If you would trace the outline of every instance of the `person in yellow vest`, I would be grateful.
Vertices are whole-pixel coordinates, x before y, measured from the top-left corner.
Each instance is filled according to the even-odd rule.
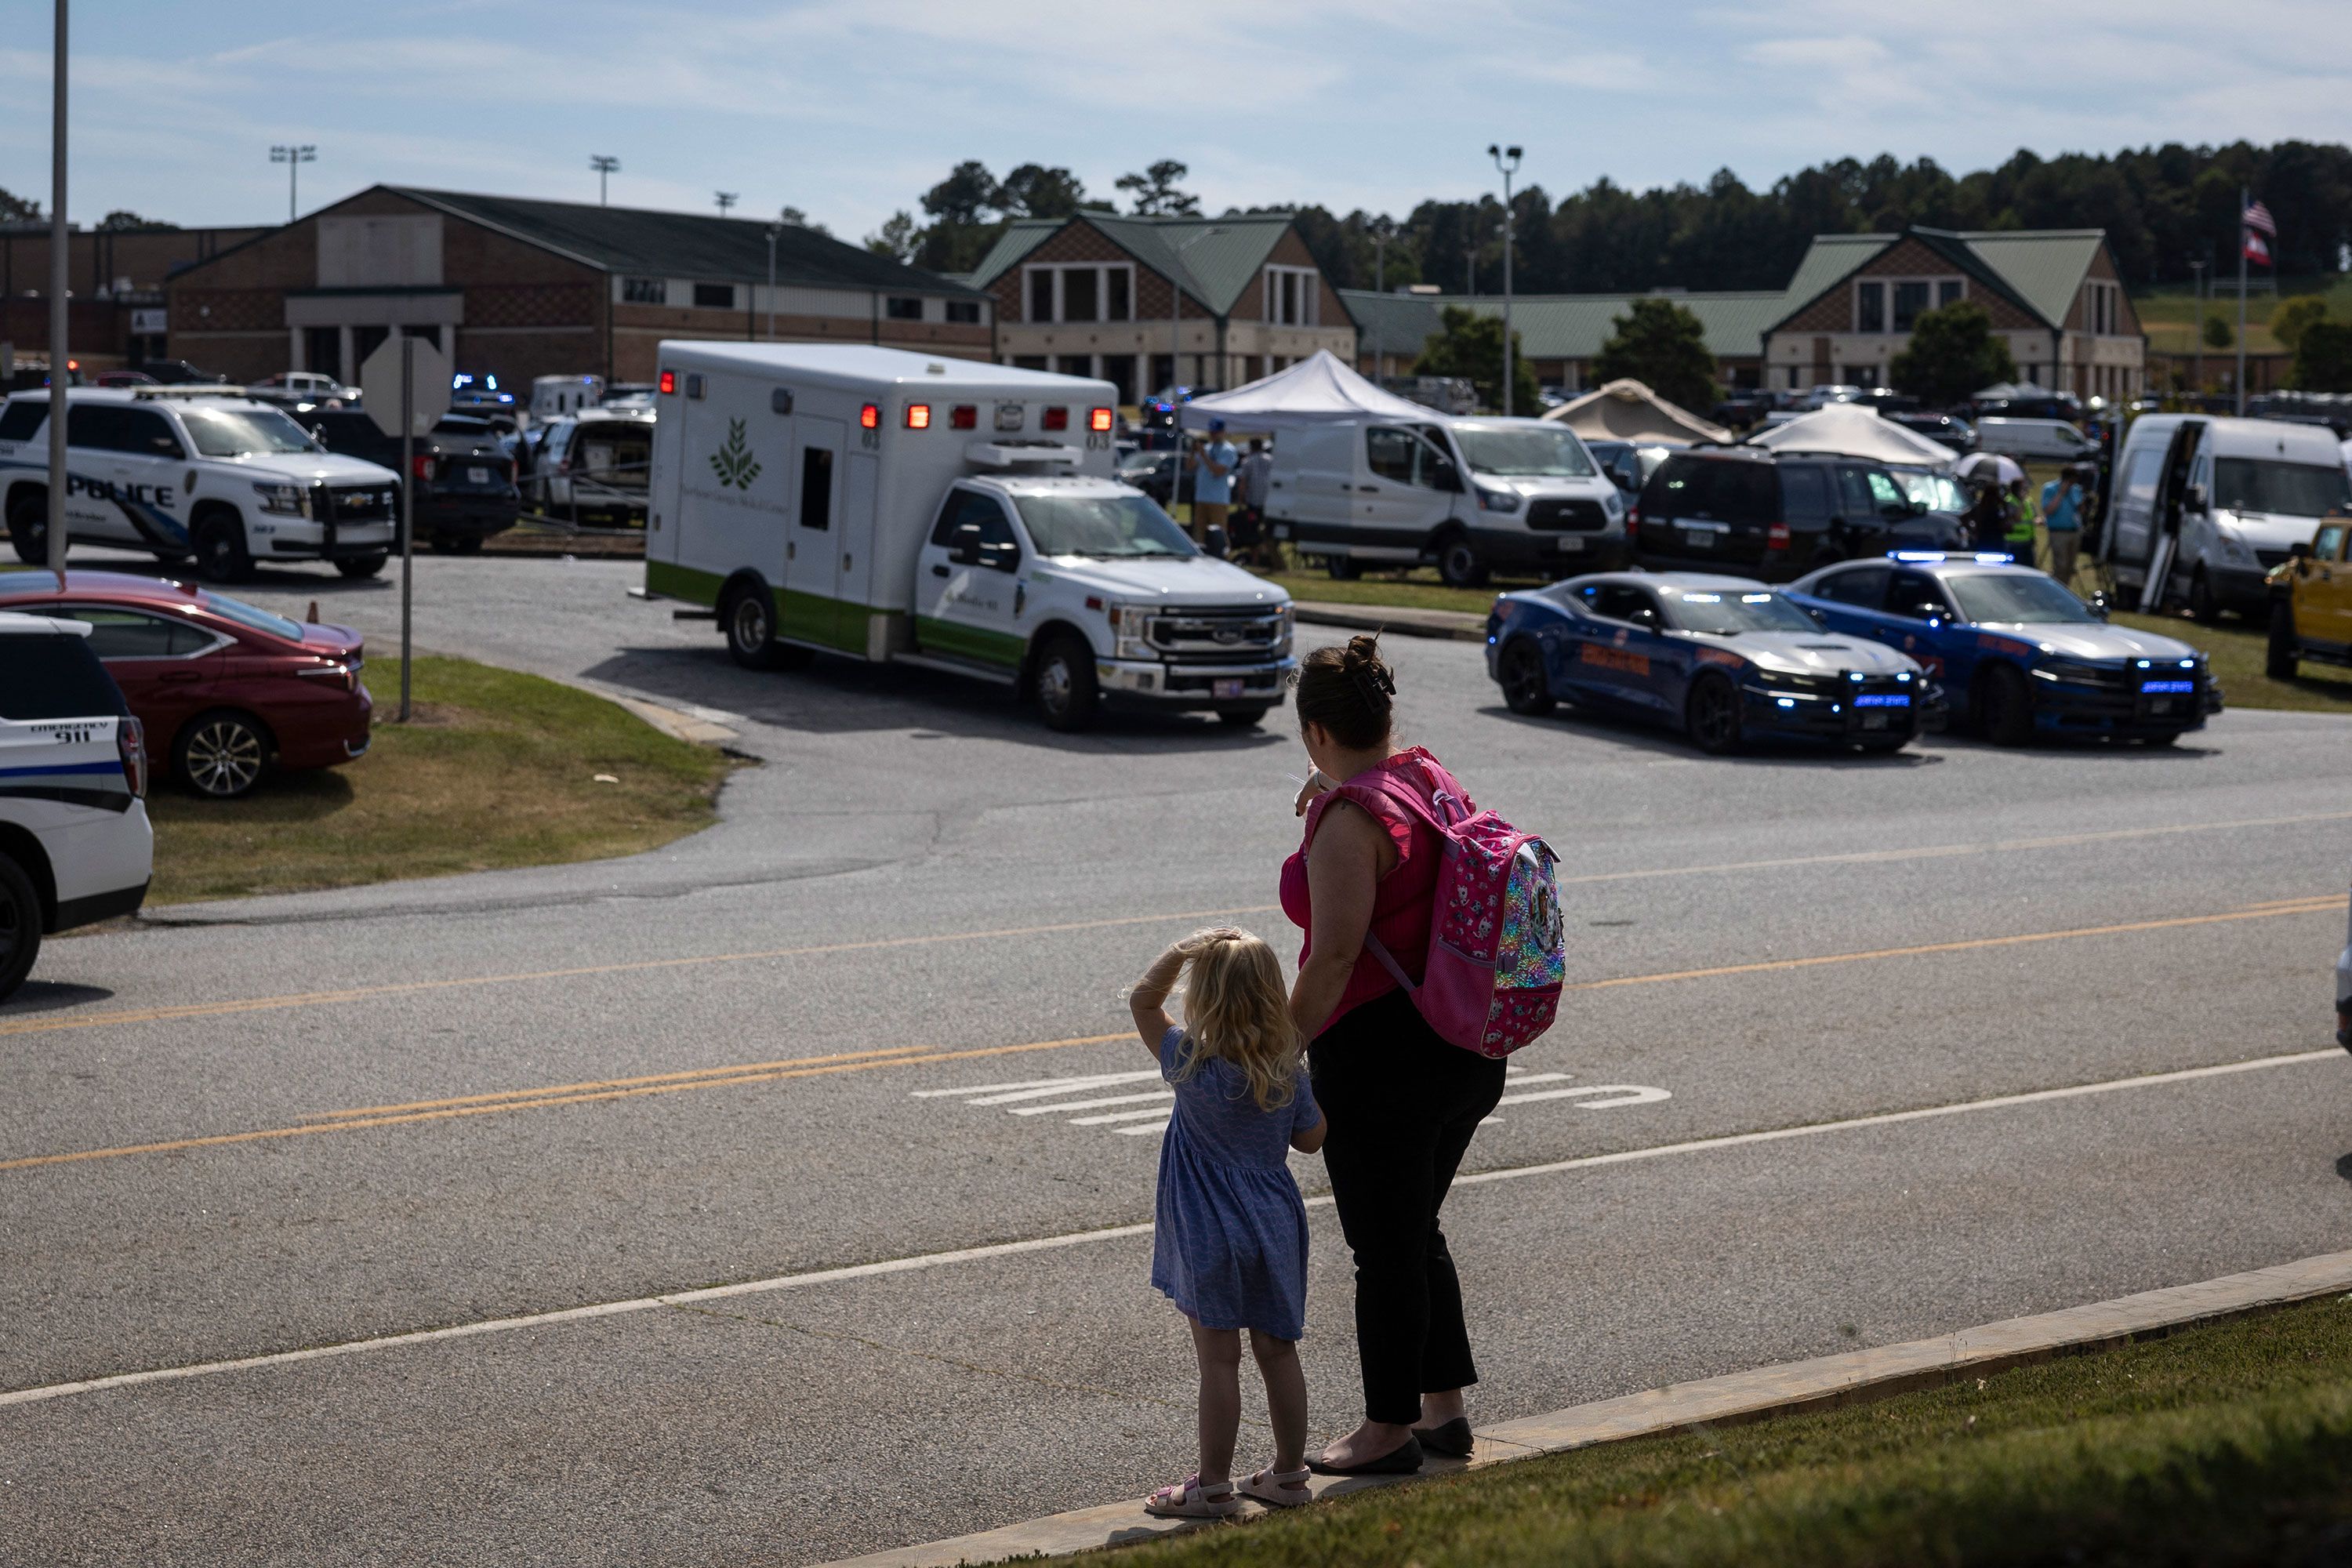
[[[2023,563],[2032,563],[2035,558],[2036,520],[2032,498],[2022,478],[2009,481],[2004,497],[2003,512],[2006,523],[2006,541],[2010,552]]]

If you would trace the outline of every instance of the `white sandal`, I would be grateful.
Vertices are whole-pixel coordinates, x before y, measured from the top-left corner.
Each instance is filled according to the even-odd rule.
[[[1145,1511],[1157,1517],[1182,1519],[1210,1519],[1229,1518],[1240,1512],[1243,1505],[1234,1494],[1234,1484],[1231,1480],[1202,1485],[1197,1473],[1181,1482],[1158,1489],[1145,1500]]]
[[[1285,1508],[1302,1506],[1314,1500],[1308,1486],[1309,1470],[1302,1468],[1295,1470],[1279,1471],[1269,1468],[1254,1472],[1238,1486],[1242,1493],[1271,1507]]]

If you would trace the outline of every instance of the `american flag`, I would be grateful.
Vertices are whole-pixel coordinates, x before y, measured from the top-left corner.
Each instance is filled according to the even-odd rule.
[[[2276,230],[2274,220],[2264,204],[2255,200],[2245,208],[2242,220],[2247,228],[2275,237]]]

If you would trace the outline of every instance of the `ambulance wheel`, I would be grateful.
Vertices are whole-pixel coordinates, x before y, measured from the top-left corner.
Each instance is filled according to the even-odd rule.
[[[47,492],[26,487],[18,489],[11,498],[6,513],[7,529],[15,552],[22,563],[37,566],[46,565],[47,559]]]
[[[216,513],[198,525],[194,539],[197,574],[207,582],[237,584],[251,575],[252,564],[243,534],[241,521],[233,514]]]
[[[2024,746],[2033,736],[2033,721],[2031,698],[2024,676],[2012,666],[2000,665],[1989,671],[1978,683],[1978,714],[1983,735],[1996,744],[2011,747]]]
[[[1063,635],[1048,644],[1039,658],[1032,682],[1038,704],[1048,727],[1066,732],[1086,730],[1093,724],[1100,700],[1092,647],[1075,636]]]
[[[0,1001],[13,994],[27,976],[38,952],[42,939],[43,917],[37,891],[27,875],[14,858],[0,854]]]
[[[1708,754],[1724,755],[1738,751],[1743,741],[1739,695],[1730,680],[1720,675],[1706,675],[1692,684],[1685,706],[1685,730],[1691,741]]]
[[[1532,641],[1523,637],[1507,644],[1499,656],[1498,681],[1508,710],[1522,716],[1541,717],[1553,712],[1556,703],[1539,650]]]
[[[1252,730],[1260,726],[1270,710],[1269,707],[1261,705],[1244,708],[1219,710],[1218,716],[1220,721],[1228,728],[1239,730]]]
[[[2272,679],[2293,680],[2299,675],[2299,659],[2292,606],[2284,602],[2272,606],[2266,654],[2265,673]]]
[[[340,575],[352,579],[362,579],[374,577],[383,570],[389,557],[384,553],[373,553],[359,557],[339,559],[333,563]]]
[[[1466,536],[1455,532],[1442,542],[1438,549],[1438,571],[1444,584],[1459,588],[1474,588],[1483,584],[1488,580],[1488,567],[1483,557]]]
[[[1335,581],[1355,581],[1361,575],[1360,566],[1352,556],[1334,554],[1323,558],[1328,577]]]
[[[775,642],[772,597],[758,584],[743,584],[730,588],[722,599],[718,616],[725,633],[730,656],[744,668],[774,669],[784,666],[783,648]]]

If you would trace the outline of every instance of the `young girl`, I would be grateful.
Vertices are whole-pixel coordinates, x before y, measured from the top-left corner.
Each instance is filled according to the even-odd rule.
[[[1142,1041],[1156,1056],[1177,1097],[1161,1149],[1151,1283],[1186,1313],[1200,1370],[1198,1474],[1153,1493],[1145,1505],[1155,1516],[1224,1518],[1243,1507],[1230,1473],[1239,1419],[1239,1331],[1244,1327],[1266,1390],[1276,1444],[1274,1463],[1240,1482],[1238,1492],[1279,1508],[1307,1502],[1306,1391],[1296,1343],[1303,1333],[1307,1231],[1303,1202],[1286,1164],[1287,1148],[1314,1152],[1325,1138],[1288,1011],[1286,978],[1274,952],[1256,936],[1229,928],[1201,931],[1166,949],[1130,992],[1130,1006]],[[1189,966],[1183,1027],[1173,1023],[1163,1006],[1181,972]]]

